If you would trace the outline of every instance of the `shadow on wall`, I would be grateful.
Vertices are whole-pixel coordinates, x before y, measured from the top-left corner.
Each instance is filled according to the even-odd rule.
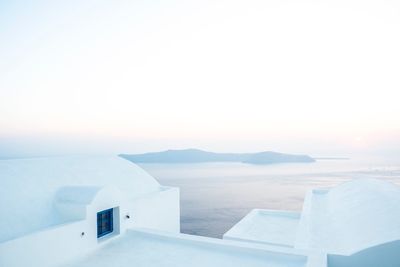
[[[396,267],[400,267],[400,240],[396,240],[365,249],[353,254],[348,256],[340,255],[328,255],[328,266],[331,267]]]

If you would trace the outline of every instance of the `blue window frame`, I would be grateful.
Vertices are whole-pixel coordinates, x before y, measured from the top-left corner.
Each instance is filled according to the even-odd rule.
[[[113,209],[109,209],[97,213],[97,238],[99,238],[112,232],[113,232]]]

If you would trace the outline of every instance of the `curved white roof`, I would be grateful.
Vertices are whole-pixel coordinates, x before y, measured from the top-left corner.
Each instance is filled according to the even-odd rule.
[[[70,156],[68,157],[60,157],[6,160],[0,160],[0,211],[1,215],[0,224],[0,242],[16,238],[63,222],[54,206],[55,197],[60,189],[67,186],[82,186],[82,188],[93,188],[96,192],[96,188],[109,187],[117,188],[126,198],[134,198],[140,195],[161,190],[158,182],[141,168],[134,164],[116,156],[100,157]]]
[[[307,224],[299,231],[307,231],[302,236],[307,236],[307,241],[300,241],[308,247],[319,249],[325,249],[329,252],[343,254],[351,254],[374,245],[380,244],[395,240],[400,239],[400,188],[390,183],[384,181],[373,179],[355,179],[328,190],[324,191],[314,191],[308,204],[309,206],[303,208],[303,212],[308,211],[302,219],[307,218]]]

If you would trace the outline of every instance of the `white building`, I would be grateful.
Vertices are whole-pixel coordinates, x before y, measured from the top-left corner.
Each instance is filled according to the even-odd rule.
[[[224,235],[224,239],[250,242],[321,252],[327,255],[327,266],[332,267],[378,267],[400,266],[400,188],[390,183],[372,179],[357,179],[342,184],[331,189],[316,189],[307,194],[303,207],[302,213],[283,211],[255,210],[251,212]]]
[[[9,160],[0,160],[0,267],[47,267],[68,266],[72,267],[117,266],[123,267],[134,266],[262,266],[323,267],[366,266],[383,267],[400,266],[400,189],[392,184],[376,180],[354,180],[330,189],[314,190],[307,195],[302,213],[280,211],[254,210],[224,235],[224,240],[179,234],[179,189],[162,186],[153,178],[136,165],[117,157],[56,157],[45,158]]]
[[[177,233],[180,229],[179,216],[179,189],[162,186],[152,177],[136,165],[117,157],[56,157],[52,158],[44,158],[9,160],[0,160],[0,203],[1,207],[0,232],[0,267],[38,266],[42,267],[58,265],[96,249],[110,240],[125,233],[127,229],[142,227]]]

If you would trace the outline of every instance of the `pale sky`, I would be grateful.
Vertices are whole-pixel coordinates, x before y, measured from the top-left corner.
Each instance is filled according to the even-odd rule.
[[[298,0],[122,1],[97,1],[0,1],[0,156],[78,153],[123,153],[194,147],[218,151],[254,151],[269,150],[317,155],[345,155],[353,151],[373,153],[378,152],[400,152],[400,2],[382,0],[368,1]]]

